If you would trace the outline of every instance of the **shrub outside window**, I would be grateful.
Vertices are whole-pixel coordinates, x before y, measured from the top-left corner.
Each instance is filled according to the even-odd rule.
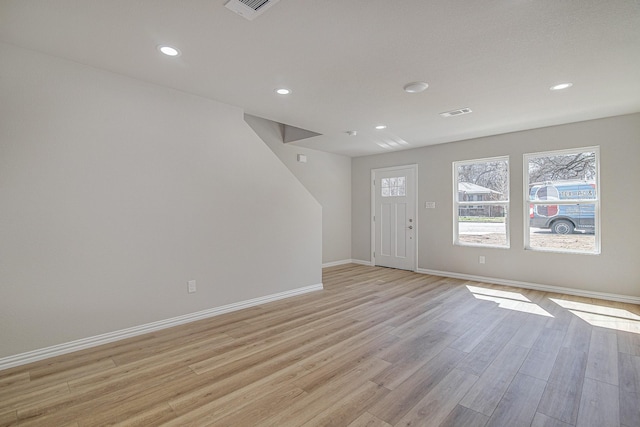
[[[600,253],[600,198],[599,173],[599,147],[582,148],[529,154],[524,154],[525,249],[556,252],[596,254]]]
[[[509,248],[509,232],[508,219],[509,197],[509,177],[508,156],[493,158],[453,162],[454,220],[454,244],[476,246],[504,248]]]

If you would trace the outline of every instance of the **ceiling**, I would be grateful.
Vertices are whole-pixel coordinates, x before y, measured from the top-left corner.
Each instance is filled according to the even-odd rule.
[[[280,0],[252,22],[223,7],[227,0],[0,0],[0,41],[60,57],[241,107],[247,113],[321,134],[293,144],[351,156],[359,156],[640,111],[640,2],[636,0],[446,0]],[[415,81],[426,81],[430,88],[414,95],[403,91],[404,84]],[[156,48],[161,44],[175,45],[182,52],[178,58],[165,57]],[[438,113],[469,107],[473,113],[444,119]],[[550,86],[567,81],[574,85],[563,91],[549,91]],[[291,95],[276,95],[275,88],[289,87]],[[374,130],[379,123],[388,126],[383,130]],[[347,131],[357,130],[357,136],[348,136]]]

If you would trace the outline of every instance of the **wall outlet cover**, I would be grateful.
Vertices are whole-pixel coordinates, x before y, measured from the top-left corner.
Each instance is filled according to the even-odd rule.
[[[196,286],[196,282],[195,280],[191,280],[189,281],[188,282],[188,292],[191,293],[195,293],[197,289]]]

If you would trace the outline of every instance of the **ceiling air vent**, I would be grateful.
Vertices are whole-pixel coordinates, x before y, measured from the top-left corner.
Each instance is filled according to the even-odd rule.
[[[469,108],[461,108],[463,109],[459,109],[441,113],[439,114],[443,117],[449,117],[472,113],[471,112],[473,111]]]
[[[280,0],[229,0],[225,5],[225,7],[249,20],[253,20],[262,13]]]

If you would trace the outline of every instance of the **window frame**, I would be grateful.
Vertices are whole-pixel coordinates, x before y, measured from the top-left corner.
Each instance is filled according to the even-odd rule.
[[[601,194],[602,190],[600,184],[600,146],[576,147],[575,148],[528,153],[523,154],[523,219],[524,249],[530,251],[568,254],[587,255],[599,255],[601,252]],[[549,200],[532,200],[530,192],[529,171],[529,160],[532,158],[557,156],[581,153],[594,151],[595,157],[595,183],[596,189],[595,194],[595,198],[579,199],[553,200],[553,205],[569,205],[590,204],[594,205],[594,228],[595,248],[593,252],[580,251],[568,249],[531,247],[530,239],[530,210],[531,206],[550,205]]]
[[[452,161],[453,185],[453,244],[457,246],[478,247],[500,249],[510,249],[510,221],[509,223],[511,194],[510,179],[511,168],[509,164],[510,156],[508,155],[494,157],[457,161]],[[472,164],[498,162],[502,162],[506,162],[507,169],[506,172],[506,187],[508,190],[508,196],[506,201],[459,201],[458,180],[458,167]],[[503,206],[506,213],[504,217],[506,244],[500,245],[477,243],[460,242],[459,225],[459,208],[465,206]]]

